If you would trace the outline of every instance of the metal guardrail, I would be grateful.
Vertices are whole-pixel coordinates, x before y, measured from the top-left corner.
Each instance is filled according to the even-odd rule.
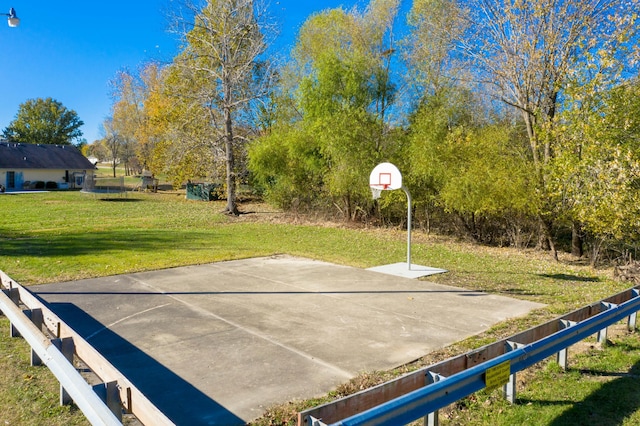
[[[637,286],[626,291],[499,342],[425,368],[379,386],[339,400],[299,413],[298,425],[317,426],[328,424],[355,426],[364,425],[406,424],[426,416],[427,424],[437,424],[437,411],[442,408],[479,390],[504,385],[505,395],[511,402],[515,402],[515,374],[557,353],[561,367],[566,368],[566,348],[596,333],[600,342],[606,340],[606,328],[628,316],[630,328],[636,329],[636,314],[640,309],[640,292]]]
[[[61,384],[60,403],[64,404],[73,400],[92,425],[120,425],[123,411],[134,415],[142,424],[164,426],[175,425],[162,412],[119,371],[78,334],[68,326],[39,299],[0,270],[0,312],[7,316],[11,324],[11,336],[23,336],[32,348],[32,364],[45,363]],[[92,388],[74,367],[72,361],[75,354],[89,369],[98,376],[103,383]],[[42,332],[43,325],[55,337],[51,339]],[[20,304],[28,309],[23,310]]]
[[[56,345],[50,340],[46,338],[40,329],[27,318],[22,311],[10,298],[8,294],[11,290],[6,293],[4,289],[0,294],[0,311],[8,318],[12,325],[29,344],[40,361],[49,367],[52,372],[60,382],[64,389],[93,425],[121,425],[121,422],[105,403],[93,390]]]

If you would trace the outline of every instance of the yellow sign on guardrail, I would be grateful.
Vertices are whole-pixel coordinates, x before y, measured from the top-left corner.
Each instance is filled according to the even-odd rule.
[[[497,365],[486,370],[485,377],[485,385],[488,390],[502,386],[508,383],[511,369],[511,364],[509,360],[504,362]]]

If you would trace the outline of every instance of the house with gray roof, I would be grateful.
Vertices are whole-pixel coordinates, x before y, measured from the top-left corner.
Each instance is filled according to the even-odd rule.
[[[74,145],[25,144],[5,142],[0,142],[0,185],[7,191],[17,191],[33,189],[66,189],[81,188],[86,176],[94,174],[95,166]]]

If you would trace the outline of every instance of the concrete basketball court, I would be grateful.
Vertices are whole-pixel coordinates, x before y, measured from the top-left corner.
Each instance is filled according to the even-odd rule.
[[[289,256],[274,256],[28,287],[31,291],[46,301],[54,312],[84,337],[118,368],[170,418],[178,425],[240,425],[261,416],[266,408],[274,404],[322,395],[363,371],[390,369],[414,360],[432,351],[481,332],[500,321],[521,316],[542,305],[382,273]]]

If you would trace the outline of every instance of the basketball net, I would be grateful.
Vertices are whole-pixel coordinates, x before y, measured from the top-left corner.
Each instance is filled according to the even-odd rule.
[[[376,200],[380,198],[382,191],[382,190],[386,190],[388,186],[389,185],[370,185],[371,193],[372,191],[372,196],[373,200]]]

